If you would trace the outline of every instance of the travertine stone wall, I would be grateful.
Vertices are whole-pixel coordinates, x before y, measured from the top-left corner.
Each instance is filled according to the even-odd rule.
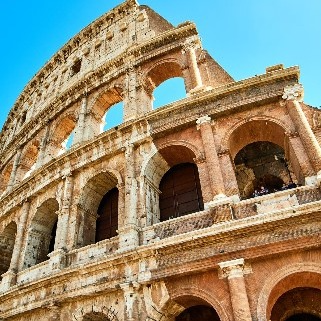
[[[2,275],[0,286],[0,319],[17,321],[28,320],[136,321],[140,320],[177,321],[193,307],[209,306],[220,321],[260,321],[275,318],[274,307],[291,298],[293,287],[321,289],[320,262],[321,193],[320,188],[320,116],[318,111],[296,99],[302,94],[298,67],[285,68],[281,65],[269,67],[265,74],[236,82],[203,48],[194,23],[187,22],[175,27],[146,6],[141,6],[134,0],[127,0],[85,28],[58,51],[27,85],[11,110],[0,136],[0,268]],[[234,162],[237,154],[250,143],[275,143],[283,154],[292,178],[299,186],[254,198],[242,199],[245,187],[255,179],[244,161],[241,165]],[[199,177],[204,210],[161,222],[159,202],[161,180],[170,168],[183,163],[195,164]],[[115,187],[118,191],[117,235],[95,243],[98,209],[104,195]],[[161,108],[153,110],[153,90],[172,77],[180,77],[185,81],[186,97]],[[113,105],[123,101],[123,123],[106,131],[102,130],[105,115]],[[263,173],[272,174],[288,184],[285,170],[263,163],[258,165]],[[314,307],[301,302],[302,309],[310,314]],[[282,313],[282,319],[295,310],[288,306]]]

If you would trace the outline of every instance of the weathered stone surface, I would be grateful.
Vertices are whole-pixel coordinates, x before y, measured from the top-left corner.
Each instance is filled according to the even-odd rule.
[[[283,320],[297,312],[290,302],[299,297],[300,312],[321,314],[319,310],[302,297],[304,293],[312,300],[317,300],[321,289],[320,240],[321,220],[320,163],[320,112],[302,103],[302,88],[298,83],[299,69],[295,67],[284,69],[282,65],[267,67],[266,74],[236,82],[203,48],[194,23],[187,22],[175,27],[146,6],[139,6],[135,0],[127,0],[85,28],[54,55],[26,86],[13,107],[0,135],[0,269],[2,276],[0,287],[0,319],[15,321],[29,320],[136,321],[183,321],[197,314],[204,321],[230,320]],[[184,78],[186,97],[153,111],[153,90],[163,82],[174,77]],[[103,132],[105,115],[111,107],[123,101],[123,123]],[[168,171],[183,167],[186,163],[193,164],[193,178],[182,175],[167,189],[161,184]],[[269,193],[255,194],[255,189],[262,184],[270,185]],[[168,219],[161,221],[165,211]],[[165,201],[160,205],[160,194]]]

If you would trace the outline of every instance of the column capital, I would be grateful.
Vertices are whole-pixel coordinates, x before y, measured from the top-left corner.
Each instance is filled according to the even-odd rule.
[[[196,120],[197,128],[198,129],[199,129],[201,125],[206,124],[210,124],[211,126],[212,121],[211,117],[207,115],[205,115],[200,117]]]
[[[303,86],[300,84],[294,84],[296,85],[291,85],[284,87],[284,92],[282,96],[282,97],[284,100],[293,101],[295,100],[301,102],[303,101],[304,91]]]
[[[218,263],[218,264],[220,268],[219,274],[220,278],[229,278],[227,279],[242,277],[246,274],[248,274],[252,272],[252,271],[250,266],[245,264],[245,262],[243,258],[239,258],[241,259],[237,259]]]

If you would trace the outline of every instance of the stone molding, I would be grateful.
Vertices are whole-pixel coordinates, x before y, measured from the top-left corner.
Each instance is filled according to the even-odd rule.
[[[304,101],[303,100],[303,96],[304,92],[303,86],[300,84],[293,84],[295,85],[290,85],[285,87],[284,89],[284,93],[282,96],[283,99],[288,100],[296,100],[300,102]]]
[[[235,278],[242,277],[246,274],[248,274],[252,273],[252,270],[250,266],[251,265],[245,264],[244,258],[239,258],[241,259],[237,259],[218,263],[218,264],[220,268],[219,273],[219,277],[222,278],[226,278],[230,279]]]

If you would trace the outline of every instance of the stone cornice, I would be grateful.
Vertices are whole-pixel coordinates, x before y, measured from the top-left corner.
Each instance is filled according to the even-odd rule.
[[[235,112],[239,108],[244,108],[245,106],[257,104],[263,102],[281,99],[284,86],[297,83],[299,75],[299,67],[291,67],[283,70],[258,76],[221,86],[178,101],[160,108],[147,114],[146,117],[151,124],[152,134],[156,135],[160,132],[164,132],[172,128],[195,122],[199,117],[205,114],[212,116],[214,119],[228,113]],[[170,117],[171,121],[167,121]],[[184,112],[184,117],[181,116]]]
[[[305,205],[298,206],[295,210],[285,210],[281,212],[269,213],[262,215],[258,215],[248,218],[216,224],[206,229],[177,236],[154,243],[158,254],[158,265],[156,270],[152,271],[152,279],[154,280],[180,274],[188,274],[208,270],[212,270],[218,267],[218,263],[225,260],[230,260],[235,252],[248,260],[254,260],[267,255],[279,254],[284,251],[296,250],[300,247],[306,248],[320,246],[321,243],[319,235],[321,224],[321,202],[320,201]],[[185,253],[184,257],[178,258],[176,253]],[[277,243],[285,245],[276,248],[272,246]],[[311,214],[316,219],[311,224]],[[273,251],[271,250],[267,251],[266,247],[272,247]],[[177,266],[181,267],[179,270]]]

